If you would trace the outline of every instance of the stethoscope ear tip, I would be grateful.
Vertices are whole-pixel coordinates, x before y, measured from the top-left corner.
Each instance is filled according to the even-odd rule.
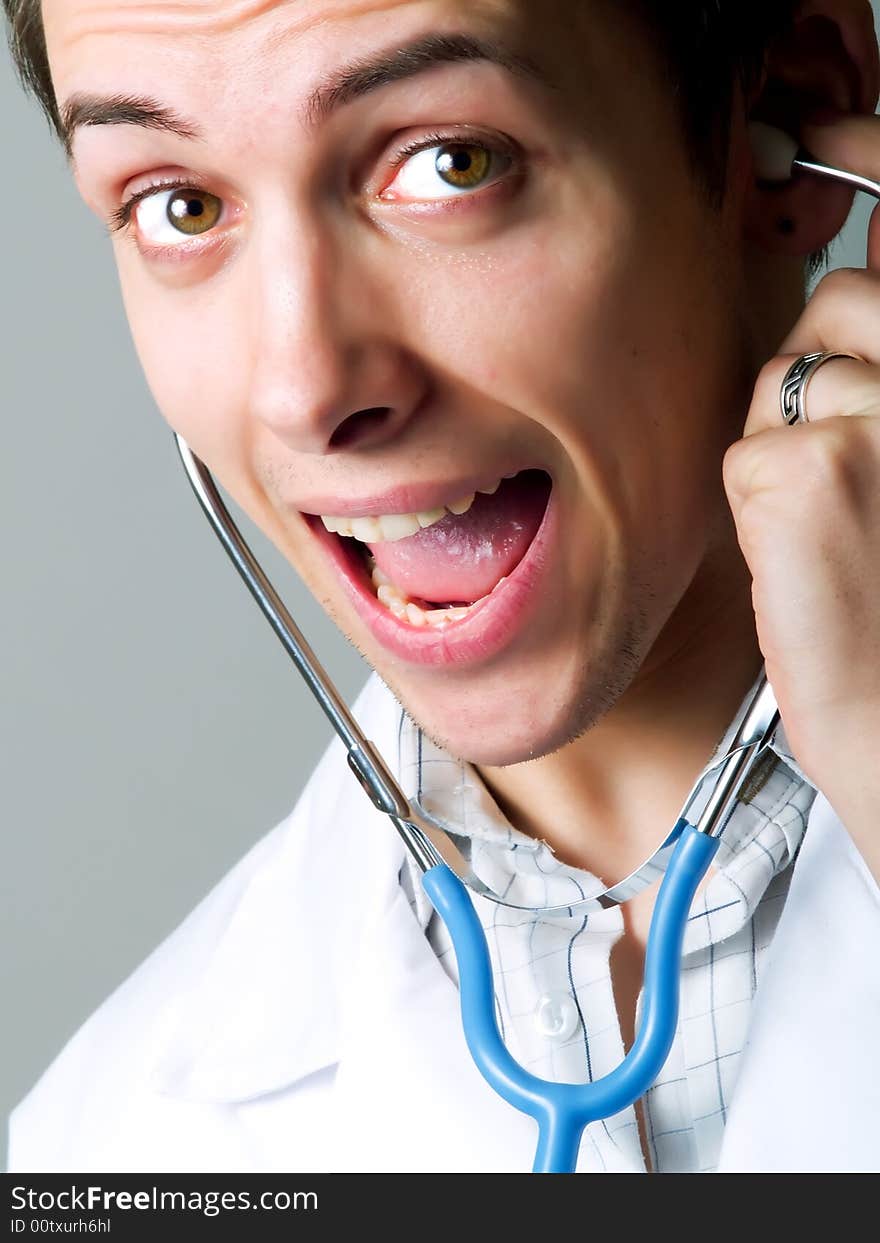
[[[784,131],[761,121],[752,121],[748,128],[755,164],[756,177],[762,181],[781,184],[791,180],[793,173],[793,164],[799,153],[799,144]]]

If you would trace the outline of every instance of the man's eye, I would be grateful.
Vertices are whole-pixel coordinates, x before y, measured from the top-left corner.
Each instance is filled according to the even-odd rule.
[[[149,194],[140,200],[133,210],[138,230],[147,242],[157,245],[174,245],[194,236],[202,235],[217,225],[222,213],[222,201],[214,195],[200,190],[188,188],[178,188]]]
[[[435,200],[463,195],[484,188],[508,171],[513,161],[511,155],[474,143],[448,142],[419,150],[403,162],[395,178],[382,192],[381,198],[399,200]]]

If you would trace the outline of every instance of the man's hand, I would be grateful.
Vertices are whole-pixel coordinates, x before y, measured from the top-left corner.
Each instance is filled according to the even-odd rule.
[[[867,271],[848,269],[826,275],[778,355],[761,371],[742,440],[729,448],[724,461],[724,484],[737,527],[740,545],[751,572],[758,637],[790,745],[799,764],[835,808],[876,877],[880,881],[880,211],[875,211],[870,228]],[[804,145],[818,159],[880,181],[880,118],[859,117],[805,130]],[[845,351],[866,361],[832,360],[819,368],[809,386],[807,403],[808,425],[784,426],[780,409],[780,389],[787,370],[800,355],[820,351]]]

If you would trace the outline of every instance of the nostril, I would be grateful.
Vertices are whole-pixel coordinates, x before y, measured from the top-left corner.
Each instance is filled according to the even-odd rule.
[[[334,432],[330,440],[330,447],[335,449],[349,447],[375,435],[393,414],[391,407],[373,407],[359,411],[347,417]]]

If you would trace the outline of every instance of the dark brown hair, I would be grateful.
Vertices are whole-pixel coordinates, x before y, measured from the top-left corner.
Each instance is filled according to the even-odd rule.
[[[695,165],[711,197],[719,204],[726,181],[732,111],[737,85],[747,94],[759,83],[768,49],[774,41],[792,27],[803,0],[766,0],[754,5],[734,0],[626,0],[630,8],[644,21],[655,40],[681,113],[685,134]]]
[[[9,45],[19,74],[26,88],[36,96],[54,129],[60,136],[61,126],[48,61],[41,11],[41,0],[3,0],[3,6],[7,17]]]

